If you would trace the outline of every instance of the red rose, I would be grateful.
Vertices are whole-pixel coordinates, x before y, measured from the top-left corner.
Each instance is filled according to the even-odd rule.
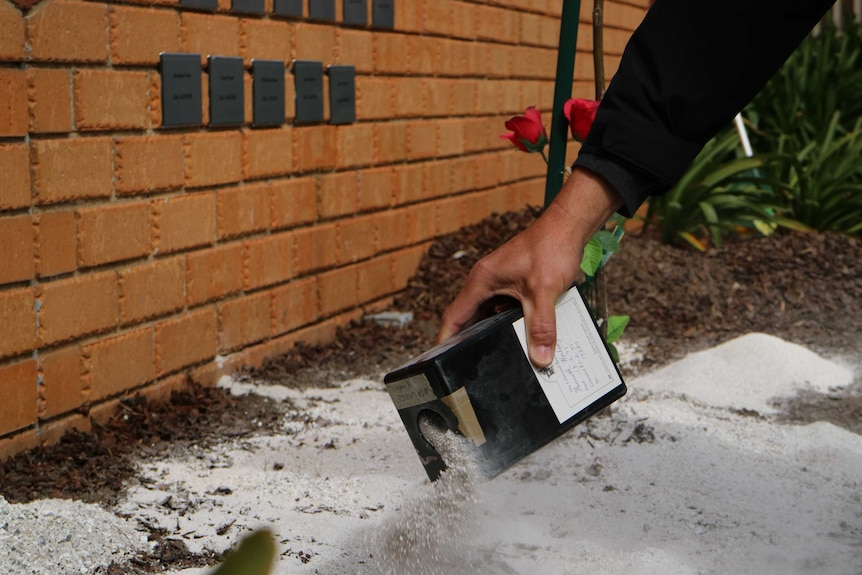
[[[547,134],[541,120],[540,112],[534,107],[530,106],[526,110],[523,116],[516,116],[505,122],[505,127],[512,131],[506,134],[500,135],[500,138],[510,140],[516,147],[525,152],[531,153],[542,151],[548,141]]]
[[[585,140],[595,118],[600,102],[598,101],[578,98],[566,100],[563,108],[564,116],[568,119],[570,126],[572,135],[577,141],[582,142]]]

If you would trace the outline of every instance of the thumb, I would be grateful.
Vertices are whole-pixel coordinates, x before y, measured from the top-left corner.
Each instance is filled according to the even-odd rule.
[[[536,367],[546,367],[552,363],[556,346],[556,326],[555,301],[553,297],[541,298],[534,302],[524,302],[524,310],[529,359]]]

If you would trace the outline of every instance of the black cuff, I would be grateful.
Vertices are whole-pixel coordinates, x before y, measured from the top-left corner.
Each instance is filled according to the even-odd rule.
[[[590,171],[602,177],[610,184],[623,200],[623,206],[617,211],[621,215],[630,219],[649,196],[657,194],[661,188],[659,179],[633,167],[626,165],[620,161],[589,153],[581,152],[573,165]]]

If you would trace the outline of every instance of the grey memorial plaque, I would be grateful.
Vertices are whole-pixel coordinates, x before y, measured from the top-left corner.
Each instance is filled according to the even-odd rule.
[[[160,58],[160,68],[162,80],[161,98],[162,102],[162,127],[175,127],[196,126],[202,124],[202,101],[201,80],[202,76],[200,54],[161,53]]]
[[[319,20],[335,20],[335,0],[309,0],[309,18]]]
[[[328,66],[329,82],[330,116],[330,124],[349,124],[355,122],[356,117],[355,104],[355,68],[351,66]]]
[[[273,16],[280,16],[301,18],[303,15],[303,0],[274,0],[273,11]]]
[[[363,26],[367,24],[367,0],[343,0],[343,22],[346,24]]]
[[[230,126],[244,123],[244,85],[243,76],[244,72],[243,59],[239,57],[228,57],[210,56],[208,60],[209,83],[210,121],[211,126]]]
[[[232,0],[231,11],[235,13],[257,15],[264,15],[265,11],[265,0]]]
[[[179,0],[179,6],[184,9],[208,11],[215,12],[218,8],[218,0]]]
[[[296,99],[296,110],[295,123],[318,123],[323,121],[324,110],[323,91],[323,65],[321,61],[294,60],[293,65]]]
[[[284,98],[285,90],[284,82],[285,72],[285,65],[283,61],[275,60],[252,60],[253,84],[253,125],[258,126],[271,126],[283,124],[285,119],[285,102]]]
[[[372,26],[380,28],[394,28],[394,0],[373,0],[372,5]]]

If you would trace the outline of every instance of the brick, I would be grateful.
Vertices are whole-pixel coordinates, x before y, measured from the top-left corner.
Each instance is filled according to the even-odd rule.
[[[429,117],[440,116],[448,116],[452,107],[452,85],[449,79],[434,78],[424,79],[423,94],[423,102],[424,114]]]
[[[409,56],[407,48],[407,43],[409,36],[402,34],[373,34],[374,66],[375,73],[392,74],[406,74],[413,73],[411,58]]]
[[[407,126],[407,160],[427,159],[435,156],[437,152],[438,134],[438,126],[436,122],[428,121],[411,122]]]
[[[438,210],[436,205],[432,203],[425,203],[412,206],[407,209],[407,235],[406,239],[410,243],[424,242],[434,237],[439,233],[437,224],[438,218],[437,214]],[[446,227],[452,228],[454,223],[451,219],[446,222]],[[456,222],[460,222],[460,218],[454,218]],[[460,223],[452,229],[460,228]]]
[[[119,138],[116,143],[116,168],[117,172],[116,185],[117,193],[128,194],[167,190],[179,188],[184,184],[183,143],[181,136],[160,135],[154,136]]]
[[[423,164],[418,164],[414,163],[395,167],[395,205],[410,203],[423,199],[423,189],[424,169]]]
[[[406,245],[408,242],[408,232],[407,209],[399,209],[385,212],[379,215],[377,220],[378,240],[378,251],[383,252]]]
[[[405,77],[399,79],[395,85],[393,90],[395,99],[392,114],[395,118],[414,117],[419,117],[424,115],[424,79],[421,77]]]
[[[410,248],[403,249],[391,255],[393,275],[393,289],[400,291],[407,287],[409,281],[415,274],[425,254],[426,250],[426,246],[419,246]]]
[[[358,304],[358,275],[356,266],[350,266],[319,274],[318,287],[321,316],[325,317],[346,309],[354,307]]]
[[[338,259],[340,263],[350,263],[369,258],[375,253],[376,216],[364,216],[341,221],[338,225]]]
[[[247,65],[251,65],[251,59],[269,60],[273,59],[288,60],[292,59],[291,52],[291,41],[295,24],[274,20],[242,19],[241,24],[241,35],[243,39],[242,52]]]
[[[27,36],[31,59],[37,61],[87,62],[108,62],[108,21],[107,6],[103,4],[73,0],[56,0],[41,5],[27,16]]]
[[[219,349],[221,353],[240,348],[267,338],[271,333],[270,310],[270,295],[268,291],[250,296],[243,297],[219,304]]]
[[[243,135],[243,153],[244,175],[245,179],[255,179],[290,174],[293,169],[293,150],[292,129],[288,127],[262,130],[244,130]]]
[[[640,24],[643,19],[645,12],[643,8],[615,2],[610,2],[605,8],[603,17],[605,26],[611,28],[620,28],[626,30],[633,30]]]
[[[319,181],[319,188],[317,192],[317,201],[320,218],[326,219],[355,213],[357,209],[358,195],[358,179],[355,172],[341,172],[320,176]]]
[[[488,153],[475,156],[476,180],[476,189],[482,189],[495,187],[500,184],[500,178],[499,167],[502,160],[499,153]]]
[[[317,217],[316,185],[314,179],[310,177],[273,181],[270,186],[271,192],[271,216],[270,225],[273,230],[281,229],[315,221]]]
[[[84,384],[89,396],[89,401],[97,401],[135,388],[156,378],[155,364],[154,331],[152,325],[144,328],[100,340],[82,347],[82,353],[84,368]]]
[[[450,34],[453,27],[453,17],[452,0],[427,0],[425,4],[424,25],[424,31],[442,35],[446,35]]]
[[[35,232],[32,216],[28,215],[7,217],[0,217],[0,245],[4,247],[3,257],[0,261],[0,284],[29,280],[35,276],[34,240]]]
[[[121,129],[144,130],[149,124],[149,93],[150,81],[146,72],[130,72],[114,70],[79,70],[73,74],[75,101],[75,126],[80,130],[117,130]]]
[[[438,64],[434,66],[434,71],[441,74],[458,76],[469,75],[473,75],[468,72],[466,65],[468,52],[464,41],[448,39],[440,39],[436,44],[439,55],[437,60]]]
[[[411,64],[411,69],[412,73],[424,76],[428,76],[436,73],[440,67],[440,58],[442,41],[436,37],[417,35],[411,35],[402,37],[406,40],[406,51]]]
[[[403,121],[375,124],[375,163],[380,164],[405,161],[407,157],[407,123]]]
[[[181,12],[180,30],[182,51],[188,53],[201,53],[202,65],[206,63],[207,55],[213,55],[237,57],[241,57],[240,38],[240,19],[230,16]]]
[[[216,196],[216,218],[217,236],[221,239],[244,235],[268,229],[270,221],[270,196],[269,185],[264,183],[219,190]]]
[[[74,271],[77,266],[77,249],[75,212],[70,210],[55,212],[43,212],[37,216],[37,238],[36,242],[37,268],[39,277],[45,278]]]
[[[29,426],[36,423],[38,415],[37,386],[36,362],[31,359],[0,368],[0,396],[4,397],[0,405],[0,436]]]
[[[489,216],[491,212],[490,193],[486,191],[469,194],[463,198],[463,209],[464,225],[470,225],[479,221]]]
[[[29,151],[27,144],[16,144],[0,144],[0,171],[3,175],[3,184],[0,188],[0,210],[11,209],[29,206],[31,198],[30,189]]]
[[[332,266],[337,263],[337,230],[335,224],[319,224],[313,227],[301,229],[295,232],[295,263],[294,272],[299,275],[315,270]]]
[[[460,197],[444,199],[436,203],[438,227],[437,233],[444,234],[456,231],[464,226],[465,218],[465,205],[464,200]]]
[[[123,269],[118,274],[120,323],[125,324],[136,323],[142,320],[164,315],[182,308],[185,303],[185,260],[181,257],[170,258]]]
[[[78,261],[80,266],[87,267],[144,256],[150,251],[149,202],[133,202],[135,203],[112,204],[80,209],[76,211],[78,246]]]
[[[243,273],[243,248],[241,244],[237,243],[190,254],[187,258],[187,304],[191,306],[210,301],[241,290],[244,282]]]
[[[31,151],[34,175],[34,187],[39,204],[46,204],[69,201],[85,198],[107,197],[111,195],[113,186],[112,147],[112,140],[106,136],[96,138],[84,138],[41,140],[34,143]]]
[[[273,334],[278,335],[291,331],[315,321],[320,317],[316,278],[312,277],[306,279],[294,281],[286,285],[272,290],[272,306]]]
[[[134,65],[157,65],[159,61],[161,52],[180,52],[180,39],[179,18],[176,11],[123,6],[111,6],[109,15],[110,27],[110,50],[113,64]]]
[[[450,160],[446,163],[450,178],[450,190],[454,193],[461,193],[467,191],[473,191],[476,187],[476,156],[461,156]]]
[[[358,284],[358,304],[365,304],[390,294],[394,291],[394,286],[392,276],[391,260],[388,256],[375,258],[359,264],[357,272],[358,276],[357,280]]]
[[[422,163],[424,176],[423,179],[423,199],[447,195],[452,192],[452,181],[447,166],[447,162],[441,161]]]
[[[25,39],[25,33],[26,27],[22,12],[9,2],[0,2],[0,19],[3,23],[3,34],[0,34],[0,60],[8,60],[15,61],[26,59]]]
[[[242,175],[242,137],[240,133],[226,132],[192,134],[186,136],[187,155],[186,164],[186,186],[191,187],[210,186],[241,181]]]
[[[244,290],[252,290],[262,287],[284,282],[292,278],[293,272],[293,237],[289,232],[248,241],[245,245],[246,252],[247,270],[244,286]]]
[[[464,120],[459,118],[450,120],[441,120],[437,122],[439,128],[440,134],[438,142],[438,150],[437,155],[441,157],[452,156],[459,156],[464,154],[465,147],[464,134]]]
[[[0,291],[0,358],[12,356],[30,350],[36,346],[36,323],[35,300],[32,289],[28,288]]]
[[[156,371],[159,376],[211,359],[216,355],[218,339],[217,330],[217,315],[213,306],[208,306],[156,324],[155,329],[156,353]]]
[[[81,352],[79,345],[73,345],[58,350],[40,353],[38,360],[38,378],[39,384],[38,391],[40,403],[39,416],[43,419],[48,419],[80,408],[85,400],[82,377]]]
[[[361,124],[341,125],[336,127],[337,139],[337,168],[352,168],[371,165],[374,160],[374,133],[373,124]]]
[[[374,56],[373,33],[366,30],[353,30],[342,27],[338,36],[338,56],[335,63],[355,66],[357,74],[363,74],[373,72],[374,62]]]
[[[314,171],[324,169],[331,169],[335,167],[337,153],[336,134],[336,126],[329,125],[317,126],[306,126],[293,128],[293,144],[296,155],[295,160],[295,168],[299,171]]]
[[[0,68],[0,137],[24,136],[28,133],[29,123],[27,76],[24,70],[9,68]]]
[[[454,80],[452,83],[452,96],[456,114],[461,115],[484,113],[487,109],[485,103],[478,100],[478,87],[484,82],[480,80],[468,79],[462,80]]]
[[[522,115],[525,109],[522,106],[522,101],[520,87],[522,81],[510,80],[499,80],[495,82],[500,96],[498,101],[499,103],[499,112],[516,115]]]
[[[391,117],[395,99],[394,92],[394,83],[392,79],[366,76],[356,76],[356,109],[357,117],[364,120],[385,119]]]
[[[17,433],[0,440],[0,463],[20,453],[39,447],[41,443],[41,438],[38,429],[29,429],[29,430]]]
[[[513,55],[514,47],[498,44],[485,43],[481,44],[486,48],[486,54],[485,71],[488,76],[508,78],[513,76]],[[527,76],[533,75],[528,72]]]
[[[297,59],[320,61],[326,63],[332,62],[336,54],[336,42],[335,27],[325,24],[314,24],[303,22],[295,25],[294,33],[295,53]]]
[[[153,253],[167,253],[190,248],[211,245],[215,240],[215,194],[211,192],[200,192],[192,194],[154,200],[151,205],[153,222],[152,237]]]
[[[37,298],[39,304],[38,319],[40,345],[44,346],[103,331],[116,326],[118,318],[118,304],[116,276],[114,272],[103,272],[61,280],[41,285]]]
[[[73,129],[72,124],[71,77],[70,70],[61,68],[44,68],[30,67],[27,71],[29,94],[29,111],[30,131],[37,133],[50,133],[69,132]]]
[[[393,203],[393,170],[387,167],[364,170],[359,173],[359,179],[358,206],[359,211],[364,211],[387,207]]]

